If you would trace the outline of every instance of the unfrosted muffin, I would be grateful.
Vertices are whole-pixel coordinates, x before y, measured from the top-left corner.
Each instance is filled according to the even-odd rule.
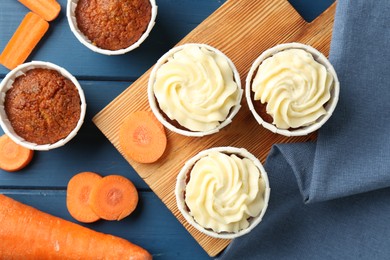
[[[86,46],[92,50],[107,55],[113,55],[122,54],[134,49],[140,45],[146,38],[154,25],[157,12],[157,7],[154,0],[68,0],[67,15],[69,24],[72,31],[79,40]]]
[[[257,121],[265,127],[274,132],[288,136],[299,135],[305,135],[318,129],[331,115],[338,101],[339,85],[336,73],[327,59],[317,50],[309,46],[297,43],[277,45],[263,53],[254,63],[248,75],[246,85],[246,96],[249,106]]]
[[[3,129],[16,143],[33,150],[47,150],[58,147],[63,145],[75,136],[82,124],[84,119],[86,107],[84,94],[76,79],[68,72],[62,68],[51,63],[34,61],[19,66],[6,75],[0,86],[0,91],[2,94],[0,109],[0,122]]]
[[[267,175],[260,162],[254,156],[244,149],[229,147],[218,147],[203,151],[188,161],[183,168],[177,177],[176,194],[177,204],[179,209],[187,221],[200,231],[208,235],[219,238],[226,238],[230,239],[236,237],[246,234],[260,222],[266,210],[268,203],[270,190]]]
[[[240,78],[234,64],[220,51],[210,46],[203,44],[186,44],[174,48],[161,57],[152,70],[149,81],[148,92],[149,103],[156,117],[169,129],[180,134],[191,136],[201,136],[214,133],[230,123],[232,119],[239,110],[242,96],[242,92]]]
[[[74,84],[69,80],[56,71],[49,69],[37,68],[28,71],[23,75],[16,78],[11,88],[6,92],[4,108],[8,118],[16,134],[28,141],[38,144],[45,144],[54,143],[64,138],[75,128],[80,117],[81,108],[80,105],[80,98],[77,90]]]

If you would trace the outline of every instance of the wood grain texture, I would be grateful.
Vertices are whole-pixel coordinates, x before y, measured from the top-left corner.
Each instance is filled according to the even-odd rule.
[[[260,1],[246,0],[229,0],[177,44],[193,42],[209,44],[221,50],[234,62],[240,74],[243,85],[248,71],[253,61],[265,50],[277,44],[288,42],[301,42],[311,45],[327,55],[329,51],[335,7],[335,3],[311,23],[306,23],[290,4],[285,0],[264,0]],[[168,131],[168,147],[163,157],[157,162],[153,164],[139,164],[127,158],[128,161],[138,173],[205,250],[211,256],[215,256],[225,248],[230,242],[229,240],[215,239],[202,234],[187,224],[177,209],[174,193],[176,177],[185,161],[200,151],[211,147],[228,146],[244,147],[264,162],[272,145],[278,143],[298,142],[311,140],[315,139],[315,133],[309,136],[290,138],[274,134],[258,125],[248,109],[245,98],[242,101],[242,107],[230,125],[216,134],[200,138],[185,137]],[[147,98],[147,85],[150,69],[94,117],[93,121],[117,149],[122,153],[118,144],[118,130],[124,118],[130,113],[137,110],[150,110]]]

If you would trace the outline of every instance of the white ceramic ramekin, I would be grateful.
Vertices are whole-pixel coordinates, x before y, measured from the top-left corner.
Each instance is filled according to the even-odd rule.
[[[247,234],[260,223],[267,209],[270,195],[270,187],[267,173],[259,160],[252,154],[243,148],[229,147],[214,147],[200,152],[186,162],[177,177],[175,193],[178,209],[187,221],[199,231],[214,238],[231,239]],[[219,233],[205,228],[195,221],[195,220],[191,215],[185,202],[185,191],[189,175],[195,163],[204,157],[215,151],[225,153],[229,155],[234,154],[241,158],[246,158],[252,161],[258,169],[260,173],[260,177],[263,179],[265,186],[263,197],[264,199],[264,203],[263,207],[258,215],[249,219],[249,226],[246,228],[234,233],[232,232],[223,232]]]
[[[300,43],[286,43],[284,44],[277,45],[265,51],[255,60],[250,69],[247,76],[245,90],[246,94],[246,98],[249,108],[257,122],[264,127],[272,132],[286,136],[304,136],[317,130],[328,120],[334,111],[339,99],[340,84],[335,70],[327,58],[319,51],[311,46]],[[281,51],[295,48],[293,49],[302,49],[312,54],[314,59],[325,67],[333,77],[334,82],[331,91],[331,96],[325,107],[326,113],[319,118],[313,124],[295,129],[281,129],[272,124],[265,121],[261,117],[256,111],[254,106],[254,102],[261,102],[252,100],[251,93],[252,81],[258,68],[264,60]]]
[[[84,45],[91,50],[98,53],[106,55],[119,55],[124,54],[133,50],[140,46],[145,40],[149,35],[155,23],[156,18],[157,14],[157,6],[155,0],[150,0],[151,8],[152,6],[151,13],[151,18],[146,30],[138,40],[133,44],[126,48],[117,50],[109,50],[100,48],[92,44],[90,40],[78,29],[76,16],[75,15],[75,11],[78,1],[79,0],[68,0],[66,13],[68,22],[71,30],[77,39]]]
[[[86,111],[86,103],[84,93],[80,85],[74,76],[69,73],[68,71],[61,67],[52,63],[39,61],[33,61],[18,66],[7,74],[0,84],[0,124],[4,132],[14,141],[18,144],[29,149],[34,150],[49,150],[60,147],[64,145],[72,139],[77,133],[83,124]],[[7,115],[4,109],[4,103],[6,96],[6,92],[11,88],[14,81],[17,77],[24,75],[26,71],[36,68],[42,68],[54,70],[58,71],[62,75],[72,81],[72,82],[76,87],[78,91],[80,97],[81,107],[80,117],[76,126],[69,134],[66,138],[60,140],[55,143],[51,144],[47,144],[39,145],[25,140],[16,134],[12,126],[7,117]]]

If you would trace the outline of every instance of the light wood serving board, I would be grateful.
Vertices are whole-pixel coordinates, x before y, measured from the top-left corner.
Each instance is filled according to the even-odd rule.
[[[328,56],[335,8],[335,3],[311,23],[307,23],[286,0],[229,0],[183,39],[178,44],[193,42],[198,43],[205,43],[217,48],[226,54],[235,64],[240,74],[243,87],[249,69],[253,61],[265,50],[277,44],[288,42],[301,42],[311,45]],[[210,256],[215,256],[229,244],[231,240],[215,239],[202,234],[188,224],[177,209],[174,192],[176,177],[185,161],[200,151],[211,147],[224,146],[244,147],[260,159],[263,163],[272,145],[276,143],[298,142],[316,139],[314,134],[303,137],[290,138],[274,134],[258,125],[247,107],[245,97],[243,97],[242,107],[229,126],[214,135],[199,138],[193,137],[186,137],[167,131],[168,145],[166,152],[158,162],[151,164],[140,164],[126,158],[131,165],[192,235]],[[149,70],[94,117],[93,121],[119,151],[123,154],[118,143],[118,130],[124,118],[132,112],[138,110],[150,110],[147,95],[147,84],[150,71]]]

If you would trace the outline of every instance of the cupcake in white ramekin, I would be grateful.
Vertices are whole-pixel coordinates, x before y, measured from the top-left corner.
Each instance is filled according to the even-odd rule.
[[[175,47],[162,56],[157,62],[151,72],[148,85],[148,97],[150,106],[157,119],[168,129],[181,135],[198,137],[212,134],[217,132],[230,123],[241,107],[242,91],[240,77],[236,68],[233,63],[224,53],[213,47],[205,44],[190,43]]]
[[[299,43],[287,43],[278,45],[267,50],[260,55],[254,62],[247,76],[246,83],[246,97],[249,108],[257,122],[272,132],[287,136],[299,136],[306,135],[319,129],[331,116],[337,104],[339,96],[339,81],[336,72],[331,64],[325,56],[313,47]]]
[[[232,239],[248,233],[256,226],[260,223],[267,209],[270,193],[269,183],[267,174],[259,160],[253,155],[243,148],[227,147],[217,147],[202,151],[187,161],[177,177],[175,194],[178,208],[186,220],[199,231],[207,235],[217,238]]]
[[[84,93],[78,81],[65,69],[52,63],[39,61],[34,61],[20,65],[13,70],[9,72],[0,84],[0,124],[4,132],[14,141],[18,144],[32,150],[50,150],[64,145],[72,139],[77,133],[83,124],[86,111],[86,103]]]
[[[124,1],[108,0],[104,1],[74,0],[68,0],[67,7],[67,17],[70,28],[73,33],[80,42],[88,48],[95,52],[107,55],[117,55],[124,54],[135,49],[141,45],[149,35],[155,23],[157,12],[157,6],[154,0],[144,0]]]

